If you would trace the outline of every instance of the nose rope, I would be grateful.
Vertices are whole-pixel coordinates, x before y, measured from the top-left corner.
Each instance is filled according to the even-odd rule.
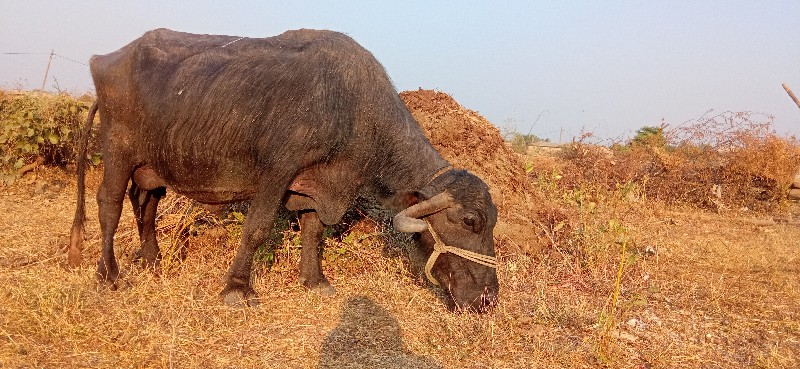
[[[425,272],[427,277],[430,282],[436,285],[440,285],[432,275],[431,271],[439,255],[445,253],[449,252],[476,263],[495,269],[497,268],[497,261],[496,257],[484,255],[467,250],[451,246],[445,245],[438,234],[427,220],[428,229],[434,239],[434,249],[425,266]]]

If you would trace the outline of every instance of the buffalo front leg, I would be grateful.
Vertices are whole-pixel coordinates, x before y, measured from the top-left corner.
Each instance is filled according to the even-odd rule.
[[[315,211],[303,211],[300,216],[301,244],[302,244],[300,264],[300,274],[299,281],[307,288],[324,296],[331,296],[335,294],[335,290],[324,275],[321,266],[321,259],[324,249],[324,245],[322,239],[324,227]]]
[[[97,194],[98,210],[102,239],[101,255],[97,267],[96,275],[99,280],[107,284],[113,289],[118,288],[116,283],[119,276],[119,269],[114,252],[114,235],[118,225],[128,182],[130,177],[130,173],[111,163],[107,162],[102,182]]]
[[[273,193],[267,194],[260,194],[251,202],[243,228],[241,242],[226,277],[226,286],[220,294],[226,305],[238,307],[243,306],[258,306],[258,295],[251,285],[251,276],[253,256],[257,248],[265,242],[273,224],[275,215],[280,202],[282,191]]]
[[[158,203],[166,194],[166,188],[162,187],[151,190],[143,190],[134,182],[132,182],[128,195],[133,208],[138,230],[141,246],[135,258],[141,261],[143,267],[157,269],[161,257],[156,235],[155,223],[157,212]]]

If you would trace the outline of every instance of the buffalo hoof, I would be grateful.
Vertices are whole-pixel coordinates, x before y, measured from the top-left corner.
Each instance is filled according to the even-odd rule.
[[[151,270],[155,272],[155,274],[159,275],[161,270],[161,259],[160,255],[153,256],[149,255],[144,255],[145,253],[141,250],[136,251],[133,257],[133,261],[139,264],[142,268],[147,270]]]
[[[323,284],[321,284],[312,289],[312,291],[324,297],[331,297],[336,295],[336,291],[334,287],[327,283]]]
[[[95,275],[98,281],[112,290],[117,290],[119,286],[118,281],[120,279],[120,275],[119,270],[115,263],[108,266],[101,259],[98,263],[97,269]]]
[[[324,297],[330,297],[335,295],[336,291],[334,287],[326,280],[312,284],[305,280],[301,279],[301,284],[303,284],[307,289]]]
[[[106,288],[112,291],[115,291],[125,289],[132,287],[132,284],[125,278],[121,275],[114,279],[110,279],[104,278],[100,273],[95,273],[99,283]]]
[[[81,264],[82,260],[81,251],[79,250],[77,251],[71,248],[68,251],[66,265],[68,269],[73,269],[78,268]]]
[[[100,280],[101,285],[107,288],[112,291],[115,291],[119,289],[119,285],[118,285],[117,281]]]
[[[257,293],[251,288],[247,287],[241,287],[239,288],[226,288],[221,294],[224,303],[231,307],[241,308],[249,306],[250,307],[257,307],[259,304]]]
[[[161,275],[162,273],[161,261],[160,259],[153,261],[147,261],[143,259],[141,259],[139,265],[140,265],[142,269],[147,270],[152,272],[157,276]]]

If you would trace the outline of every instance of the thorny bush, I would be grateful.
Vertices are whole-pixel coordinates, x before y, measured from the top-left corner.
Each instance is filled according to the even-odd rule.
[[[612,191],[634,184],[647,199],[663,201],[668,204],[683,204],[714,211],[743,210],[770,212],[778,210],[784,205],[789,185],[800,167],[800,142],[793,137],[778,136],[773,129],[771,116],[749,112],[726,112],[709,117],[705,117],[676,126],[662,124],[664,140],[633,140],[626,145],[617,144],[607,148],[576,142],[564,156],[561,185],[567,188],[598,188]]]

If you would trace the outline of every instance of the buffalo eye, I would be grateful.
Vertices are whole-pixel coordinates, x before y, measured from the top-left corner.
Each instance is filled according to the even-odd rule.
[[[464,224],[469,227],[474,227],[475,223],[475,219],[471,217],[467,217],[463,219]]]
[[[464,225],[469,229],[476,233],[479,232],[480,228],[480,223],[477,216],[474,214],[467,214],[462,220]]]

